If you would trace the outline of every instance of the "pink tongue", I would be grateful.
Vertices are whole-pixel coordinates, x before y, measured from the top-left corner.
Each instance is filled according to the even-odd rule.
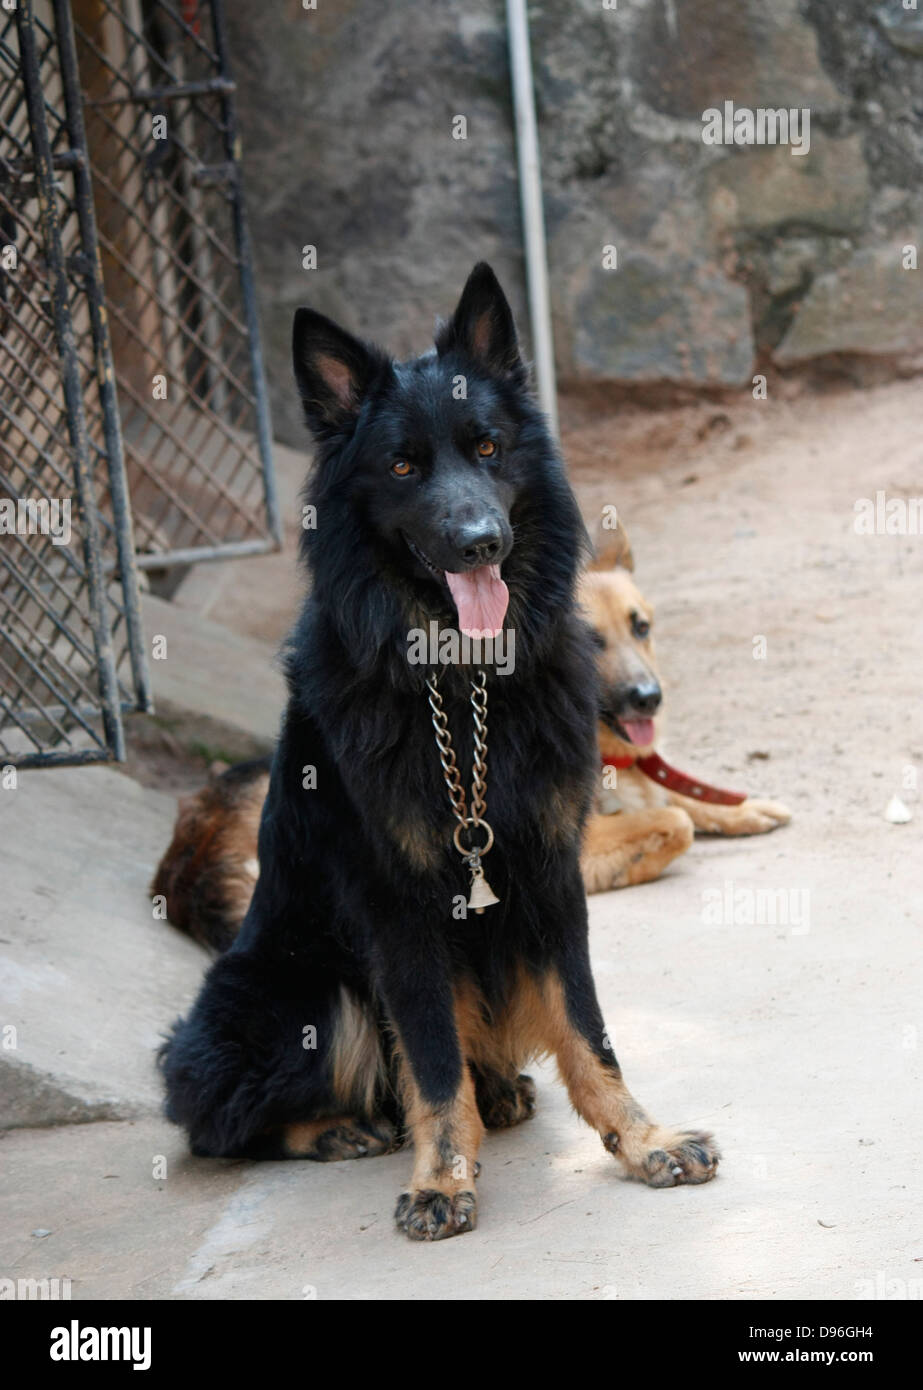
[[[653,743],[655,735],[655,728],[653,719],[645,719],[630,721],[622,719],[620,722],[631,743],[640,746],[646,746]]]
[[[497,637],[502,630],[509,599],[509,591],[500,576],[500,566],[491,565],[460,573],[446,573],[446,579],[458,610],[459,629],[471,638]]]

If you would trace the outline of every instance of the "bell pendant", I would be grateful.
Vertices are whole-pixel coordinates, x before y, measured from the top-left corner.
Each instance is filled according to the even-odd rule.
[[[483,868],[479,865],[472,869],[472,877],[470,895],[466,906],[479,914],[483,913],[485,907],[498,904],[499,900],[493,892],[484,874]]]

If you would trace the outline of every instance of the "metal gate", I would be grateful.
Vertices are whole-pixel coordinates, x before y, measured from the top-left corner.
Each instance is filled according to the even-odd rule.
[[[3,0],[0,16],[0,536],[0,763],[84,762],[124,756],[121,711],[151,707],[138,601],[138,569],[258,552],[278,546],[279,526],[272,477],[270,432],[238,164],[239,156],[220,4],[184,0],[179,8],[159,0],[21,0],[11,13]]]
[[[142,568],[265,551],[277,546],[280,534],[271,463],[271,436],[239,166],[240,152],[221,3],[187,0],[72,0],[79,72],[94,184],[95,201],[139,562]]]

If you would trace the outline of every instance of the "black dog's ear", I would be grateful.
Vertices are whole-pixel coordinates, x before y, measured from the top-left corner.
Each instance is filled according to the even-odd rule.
[[[456,348],[493,374],[510,377],[518,381],[525,380],[526,370],[520,354],[514,321],[508,302],[492,269],[486,262],[478,262],[469,276],[452,319],[442,325],[436,336],[436,347],[440,356]]]
[[[351,335],[325,316],[309,308],[298,308],[295,313],[293,329],[293,363],[296,380],[308,425],[314,433],[321,436],[341,428],[357,414],[374,375],[385,360],[384,355]]]

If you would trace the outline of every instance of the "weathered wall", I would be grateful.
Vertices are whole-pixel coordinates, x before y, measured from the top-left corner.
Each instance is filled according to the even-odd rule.
[[[923,241],[923,15],[892,0],[877,6],[859,0],[623,0],[607,11],[599,0],[536,0],[530,5],[559,371],[562,379],[742,386],[767,362],[785,366],[855,352],[911,365],[923,351],[923,271],[903,268],[901,247]],[[299,0],[227,0],[244,138],[244,157],[277,434],[292,441],[303,438],[291,391],[288,344],[292,309],[305,301],[399,351],[418,350],[428,341],[435,313],[448,311],[473,260],[492,261],[524,323],[525,301],[503,0],[317,0],[317,11],[304,10]],[[702,112],[727,101],[751,108],[810,107],[810,151],[800,158],[784,146],[707,146],[702,139]],[[303,245],[317,245],[318,269],[302,269]],[[467,140],[451,136],[456,114],[467,118]],[[606,245],[617,247],[618,269],[602,268]]]

